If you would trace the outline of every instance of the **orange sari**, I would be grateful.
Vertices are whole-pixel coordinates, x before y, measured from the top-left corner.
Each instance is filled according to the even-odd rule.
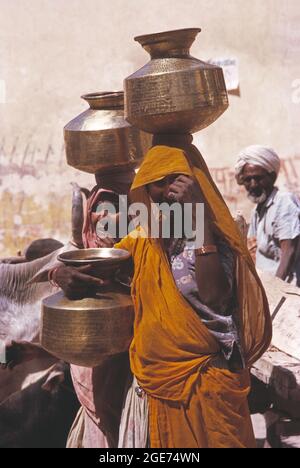
[[[220,346],[176,287],[165,252],[157,240],[143,237],[140,230],[135,239],[131,234],[115,246],[131,251],[134,260],[135,270],[132,286],[132,296],[136,311],[133,339],[130,350],[131,369],[141,386],[148,395],[150,440],[151,448],[228,448],[255,447],[255,442],[247,402],[250,382],[248,370],[240,373],[234,373],[208,365],[220,352]],[[132,199],[151,205],[145,186],[172,173],[180,173],[196,177],[204,194],[216,228],[236,252],[238,257],[237,282],[239,305],[238,319],[246,361],[249,366],[263,354],[271,341],[271,321],[265,293],[245,244],[226,205],[214,184],[203,161],[198,162],[200,167],[191,166],[182,150],[158,145],[148,152],[132,186]]]

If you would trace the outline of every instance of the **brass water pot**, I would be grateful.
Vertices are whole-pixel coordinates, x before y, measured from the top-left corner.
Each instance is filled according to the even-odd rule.
[[[90,108],[78,116],[67,124],[64,129],[64,136],[67,161],[69,165],[79,170],[90,173],[95,173],[102,170],[118,167],[133,167],[137,166],[151,145],[151,139],[148,135],[133,127],[124,119],[124,92],[104,92],[83,95],[82,98],[89,103]]]
[[[63,292],[59,292],[43,300],[42,312],[41,345],[53,355],[60,359],[73,364],[85,367],[95,367],[101,364],[105,358],[127,351],[133,336],[133,329],[134,311],[131,297],[115,289],[113,291],[95,294],[94,297],[71,301],[64,296]]]
[[[125,93],[125,118],[133,125],[147,132],[158,134],[173,133],[194,133],[212,124],[227,108],[229,104],[222,68],[206,63],[195,58],[190,55],[190,48],[201,28],[191,28],[139,36],[135,38],[151,56],[151,61],[132,75],[125,79],[124,85]]]
[[[98,291],[92,291],[89,296],[82,299],[74,300],[68,299],[61,291],[42,300],[42,314],[40,340],[43,348],[58,358],[67,362],[84,367],[95,367],[101,364],[108,357],[128,351],[133,336],[134,308],[130,293],[130,289],[112,281],[108,286]],[[112,278],[122,263],[130,259],[130,254],[126,250],[110,248],[103,248],[99,249],[84,249],[66,252],[58,257],[65,265],[77,267],[88,264],[93,266],[92,275],[103,278]]]

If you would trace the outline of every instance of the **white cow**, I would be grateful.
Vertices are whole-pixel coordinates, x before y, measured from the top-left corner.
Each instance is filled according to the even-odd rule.
[[[73,247],[67,245],[43,258],[35,260],[31,262],[13,265],[5,264],[0,264],[0,340],[5,343],[12,341],[26,341],[33,342],[38,340],[40,327],[41,307],[41,300],[55,292],[55,288],[48,282],[33,283],[32,279],[39,274],[40,279],[46,276],[46,271],[57,262],[57,255]],[[22,388],[26,379],[27,386],[41,376],[41,372],[46,371],[57,360],[50,358],[41,360],[41,359],[26,363],[21,366],[16,367],[13,371],[5,370],[0,370],[0,403],[12,393]]]

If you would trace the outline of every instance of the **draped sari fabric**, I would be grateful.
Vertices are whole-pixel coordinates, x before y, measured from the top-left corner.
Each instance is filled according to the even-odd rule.
[[[175,284],[166,255],[159,240],[143,237],[142,227],[135,236],[129,235],[115,246],[127,249],[132,253],[135,269],[132,285],[132,296],[135,307],[134,337],[130,350],[131,369],[140,385],[148,395],[150,436],[151,447],[254,447],[254,437],[247,402],[247,395],[249,391],[249,370],[237,373],[215,367],[211,363],[220,354],[220,347],[212,335],[180,293]],[[203,160],[193,147],[192,154],[187,155],[180,149],[157,145],[148,152],[132,186],[131,196],[134,201],[143,202],[149,207],[150,201],[146,185],[173,173],[189,175],[196,178],[202,190],[212,217],[215,230],[226,240],[237,255],[236,281],[239,306],[237,319],[246,360],[248,367],[259,358],[267,348],[271,339],[271,321],[266,296],[244,241],[226,205],[216,187]]]
[[[83,242],[84,248],[94,248],[101,247],[101,238],[97,237],[96,226],[97,222],[100,216],[93,212],[93,211],[97,205],[102,201],[107,201],[108,196],[115,197],[117,200],[118,194],[111,190],[99,188],[95,186],[90,195],[84,208],[84,223],[82,233]]]

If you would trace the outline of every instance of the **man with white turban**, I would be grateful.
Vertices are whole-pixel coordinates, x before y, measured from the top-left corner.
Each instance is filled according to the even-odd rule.
[[[248,198],[257,205],[252,214],[248,235],[249,248],[255,258],[257,269],[267,271],[284,280],[292,281],[295,277],[298,286],[300,286],[300,259],[298,253],[300,249],[300,201],[294,194],[280,190],[274,185],[280,170],[280,159],[274,150],[268,147],[257,145],[252,145],[242,150],[239,154],[235,169],[236,179],[239,184],[244,186],[248,193]]]

